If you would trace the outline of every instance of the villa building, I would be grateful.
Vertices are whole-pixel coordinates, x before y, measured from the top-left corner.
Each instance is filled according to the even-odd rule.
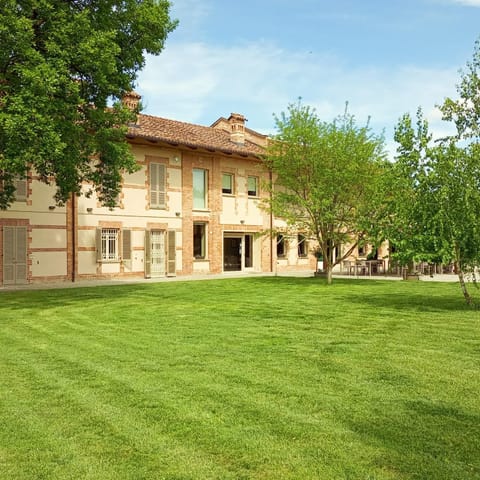
[[[34,171],[29,179],[17,182],[16,200],[8,210],[0,212],[0,287],[15,284],[84,280],[92,279],[156,277],[237,272],[279,272],[305,270],[314,271],[317,264],[305,237],[297,235],[288,239],[268,233],[274,228],[282,226],[282,222],[260,207],[267,194],[262,187],[270,179],[260,160],[267,143],[267,137],[246,127],[244,117],[238,113],[219,119],[208,127],[140,114],[135,125],[130,126],[127,138],[139,167],[138,171],[124,176],[117,207],[111,210],[101,205],[95,197],[75,196],[63,206],[56,205],[53,197],[55,189],[37,180]],[[140,98],[133,93],[129,100],[136,103]]]

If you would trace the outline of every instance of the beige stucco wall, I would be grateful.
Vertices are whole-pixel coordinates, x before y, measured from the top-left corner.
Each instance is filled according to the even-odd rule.
[[[31,258],[31,272],[33,277],[63,276],[67,276],[67,255],[66,251],[62,252],[44,252],[36,251],[31,253],[30,260]]]

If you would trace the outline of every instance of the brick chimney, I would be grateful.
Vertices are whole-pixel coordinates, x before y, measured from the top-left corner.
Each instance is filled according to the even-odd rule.
[[[245,141],[245,125],[246,119],[243,115],[236,113],[232,113],[228,119],[229,125],[230,123],[231,129],[230,138],[232,142],[238,145],[244,145]]]
[[[141,98],[141,95],[133,91],[130,91],[123,96],[122,101],[123,105],[127,107],[131,111],[136,113],[136,117],[135,122],[129,126],[139,126],[139,110]]]

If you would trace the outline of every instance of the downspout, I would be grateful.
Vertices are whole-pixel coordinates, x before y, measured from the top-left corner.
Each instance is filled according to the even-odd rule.
[[[72,192],[71,197],[71,213],[72,219],[71,224],[72,246],[72,266],[71,281],[75,283],[76,277],[76,219],[75,198],[75,194],[76,193]]]
[[[270,199],[270,220],[269,218],[270,224],[269,228],[270,230],[270,265],[271,273],[275,272],[274,271],[274,261],[273,257],[274,247],[273,224],[272,196],[273,180],[272,170],[270,168],[269,172],[270,192],[269,191]]]

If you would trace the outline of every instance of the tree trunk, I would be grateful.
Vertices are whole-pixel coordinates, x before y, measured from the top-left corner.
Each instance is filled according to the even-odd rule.
[[[326,270],[327,276],[327,283],[328,285],[332,284],[333,275],[332,277],[333,272],[333,268],[331,264],[329,263],[327,266]]]
[[[456,266],[456,267],[459,279],[460,286],[464,297],[466,302],[469,306],[473,304],[473,300],[468,291],[467,288],[464,277],[464,273],[463,272],[459,267],[458,262]]]
[[[461,267],[460,258],[460,250],[458,246],[459,245],[455,245],[455,263],[454,261],[455,270],[458,274],[460,286],[467,305],[472,306],[473,300],[468,291],[467,288],[464,277],[464,273]]]

